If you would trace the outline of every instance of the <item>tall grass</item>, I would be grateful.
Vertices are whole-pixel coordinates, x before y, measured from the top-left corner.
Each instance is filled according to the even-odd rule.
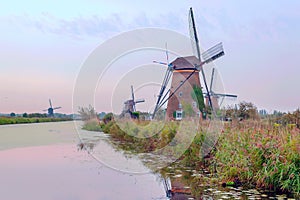
[[[261,124],[257,124],[256,126],[249,126],[245,125],[239,126],[230,126],[226,128],[219,141],[215,154],[215,158],[218,164],[217,169],[223,180],[229,181],[238,179],[245,183],[252,184],[258,187],[272,189],[276,191],[290,191],[300,194],[300,134],[299,129],[292,127],[268,126],[270,127],[261,126]]]
[[[89,131],[102,131],[102,129],[98,120],[96,119],[91,119],[86,121],[85,121],[83,126],[82,128]]]

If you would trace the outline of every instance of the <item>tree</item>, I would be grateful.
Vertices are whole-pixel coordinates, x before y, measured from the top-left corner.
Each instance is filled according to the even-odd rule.
[[[17,115],[13,112],[11,113],[10,114],[11,117],[15,117]]]
[[[94,106],[93,108],[90,104],[89,107],[79,107],[79,111],[78,112],[80,115],[82,120],[85,121],[86,121],[97,118],[97,114],[94,108]]]
[[[295,118],[295,122],[298,128],[300,127],[300,109],[298,108],[297,110],[293,112],[293,114]]]
[[[238,116],[244,119],[249,119],[249,118],[253,119],[257,119],[258,117],[258,112],[256,107],[253,103],[249,102],[242,101],[244,102],[240,102],[238,108],[239,106],[238,112]]]
[[[113,113],[110,113],[106,114],[103,118],[103,122],[106,124],[114,119],[114,117]]]
[[[46,118],[47,116],[47,114],[35,113],[32,113],[28,114],[28,117],[31,118]]]
[[[203,113],[205,106],[204,99],[202,91],[202,89],[196,85],[194,85],[193,88],[193,90],[191,94],[192,97],[196,102],[199,110]]]
[[[26,114],[25,112],[22,116],[24,117],[22,118],[27,118],[28,116],[27,112]]]
[[[138,112],[132,112],[131,114],[133,119],[139,119],[140,113]]]

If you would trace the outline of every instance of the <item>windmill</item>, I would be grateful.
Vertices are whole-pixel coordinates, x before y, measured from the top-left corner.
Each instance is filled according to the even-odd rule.
[[[139,99],[135,100],[134,92],[133,87],[131,84],[131,93],[132,99],[130,99],[124,102],[124,105],[123,114],[129,113],[131,117],[133,117],[132,114],[134,112],[136,112],[136,104],[141,103],[146,101],[143,99]]]
[[[237,98],[237,95],[229,94],[217,93],[213,91],[213,87],[215,79],[215,68],[213,68],[212,71],[210,83],[209,89],[209,93],[211,98],[211,104],[214,110],[218,110],[219,108],[219,98],[223,97],[222,98],[223,101],[225,97],[233,98]],[[208,98],[208,93],[202,93],[205,94],[206,103],[207,107],[209,105]]]
[[[53,109],[52,103],[50,98],[49,101],[50,107],[47,109],[42,111],[48,111],[48,116],[50,117],[54,117],[54,110],[60,109],[62,107],[54,107]]]
[[[191,94],[193,91],[193,86],[201,87],[199,75],[200,71],[201,72],[207,95],[208,100],[213,114],[215,115],[212,105],[211,95],[206,81],[206,77],[202,67],[206,64],[211,62],[220,57],[224,55],[222,43],[216,45],[206,51],[202,55],[203,61],[201,61],[201,56],[199,44],[192,8],[190,8],[189,19],[190,35],[192,43],[193,49],[195,49],[193,56],[179,57],[173,61],[174,62],[169,63],[167,53],[167,63],[161,62],[154,62],[158,64],[167,65],[167,69],[163,81],[152,117],[153,119],[157,111],[162,108],[162,106],[168,101],[166,116],[166,120],[181,120],[183,112],[182,107],[182,102],[188,103],[193,105],[193,109],[197,111],[196,103],[191,96]],[[167,90],[167,86],[171,78],[172,76],[172,81],[170,89]]]

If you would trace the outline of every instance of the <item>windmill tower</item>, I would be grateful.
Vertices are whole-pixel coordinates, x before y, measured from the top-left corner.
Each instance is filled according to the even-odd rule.
[[[178,57],[170,64],[175,67],[173,67],[172,79],[171,83],[170,94],[174,94],[169,96],[166,113],[166,120],[181,120],[183,116],[183,109],[186,104],[191,105],[192,109],[193,109],[194,113],[200,114],[197,105],[196,101],[192,97],[192,91],[194,86],[201,88],[199,76],[199,69],[195,66],[199,66],[200,64],[199,60],[194,56],[190,56],[186,57]]]
[[[62,107],[54,107],[53,109],[52,103],[50,98],[49,101],[50,107],[47,109],[42,111],[48,111],[48,116],[50,117],[54,117],[54,110],[60,109]]]
[[[187,104],[193,108],[194,112],[200,115],[199,110],[195,101],[192,97],[193,89],[194,86],[201,88],[199,73],[201,73],[205,88],[209,104],[211,108],[213,115],[215,115],[212,104],[211,95],[206,81],[206,77],[202,67],[206,64],[211,62],[220,57],[224,55],[222,43],[216,45],[204,52],[201,57],[199,43],[192,8],[190,8],[189,20],[191,41],[195,51],[194,55],[185,57],[179,57],[169,64],[168,57],[167,53],[167,63],[157,62],[155,63],[166,65],[168,66],[157,101],[152,117],[154,119],[156,112],[158,112],[166,102],[168,102],[167,106],[166,115],[166,120],[181,120],[183,117],[183,103]],[[167,90],[167,86],[171,78],[172,76],[171,86],[169,90]],[[202,96],[203,99],[203,93]]]
[[[230,94],[216,93],[217,92],[213,91],[213,87],[215,79],[215,68],[212,69],[211,80],[209,89],[210,97],[211,95],[212,106],[214,110],[218,110],[220,109],[220,105],[219,100],[221,97],[223,101],[225,97],[233,98],[237,98],[237,95]],[[206,103],[207,107],[209,105],[209,101],[208,98],[207,93],[203,93],[205,94]]]
[[[133,117],[132,113],[135,112],[136,112],[136,104],[141,103],[146,101],[143,99],[139,99],[135,100],[134,92],[133,87],[132,85],[131,87],[131,93],[132,99],[130,99],[124,102],[124,107],[121,115],[130,114],[131,117]]]

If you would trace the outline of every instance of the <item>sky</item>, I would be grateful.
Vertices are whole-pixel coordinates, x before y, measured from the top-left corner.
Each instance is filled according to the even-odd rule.
[[[299,78],[300,72],[298,51],[300,47],[300,15],[299,11],[300,2],[296,0],[283,1],[259,0],[247,1],[229,0],[225,1],[217,0],[209,1],[199,0],[163,1],[155,0],[151,1],[117,0],[106,1],[102,0],[71,0],[59,1],[53,0],[37,1],[33,0],[23,1],[0,1],[0,73],[0,113],[8,113],[41,112],[49,107],[48,98],[52,99],[53,107],[62,106],[59,112],[66,113],[74,112],[72,104],[73,90],[82,67],[86,60],[97,47],[108,40],[125,32],[143,28],[158,28],[170,30],[188,36],[188,9],[193,6],[201,46],[204,50],[219,42],[223,42],[226,55],[214,62],[223,80],[225,91],[238,95],[238,101],[245,101],[254,103],[259,109],[265,109],[270,112],[274,110],[292,111],[300,107],[300,97]],[[97,111],[110,111],[110,107],[101,103],[97,107]],[[105,98],[105,91],[101,96]],[[130,91],[129,85],[128,96]]]

